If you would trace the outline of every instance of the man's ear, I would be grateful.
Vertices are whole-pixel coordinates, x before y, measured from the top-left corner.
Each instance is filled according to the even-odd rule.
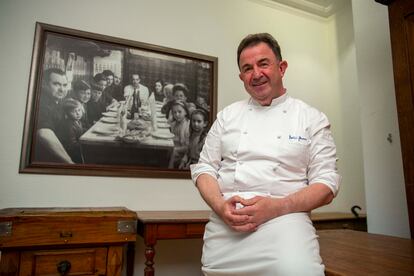
[[[283,77],[285,73],[288,66],[288,65],[287,61],[284,60],[280,62],[279,65],[279,69],[281,73],[282,77]]]
[[[243,78],[243,76],[241,72],[240,71],[239,76],[240,80],[243,81],[244,81]]]

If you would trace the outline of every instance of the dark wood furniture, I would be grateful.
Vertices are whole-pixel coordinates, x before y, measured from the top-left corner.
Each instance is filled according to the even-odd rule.
[[[314,225],[317,230],[340,229],[347,229],[361,231],[367,231],[367,223],[365,214],[361,214],[356,216],[351,213],[333,212],[322,212],[320,213],[312,213],[311,218]]]
[[[357,231],[347,230],[323,230],[318,231],[321,255],[326,267],[326,276],[337,276],[359,276],[374,275],[403,276],[414,275],[414,241],[410,239],[406,239]]]
[[[0,275],[109,275],[120,276],[124,259],[124,247],[128,245],[130,250],[134,249],[136,238],[136,213],[125,208],[117,207],[115,208],[12,208],[0,210],[0,249],[1,253],[0,266]],[[127,266],[127,273],[132,276],[133,262],[133,254],[130,255]]]
[[[205,225],[208,221],[211,211],[137,211],[138,221],[137,233],[143,237],[146,248],[145,251],[146,266],[144,272],[146,276],[150,276],[154,275],[154,265],[155,247],[157,240],[178,239],[202,238],[204,231]],[[353,229],[366,231],[366,218],[363,214],[358,218],[351,214],[345,213],[312,213],[312,220],[317,230],[318,229]]]
[[[146,247],[145,250],[145,260],[146,258],[144,273],[145,276],[154,276],[154,266],[155,246],[158,240],[177,239],[202,238],[204,231],[205,225],[208,221],[211,211],[139,211],[137,214],[138,223],[137,230],[138,235],[142,236]]]

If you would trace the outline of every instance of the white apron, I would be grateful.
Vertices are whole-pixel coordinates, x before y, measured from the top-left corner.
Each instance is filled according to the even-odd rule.
[[[313,276],[324,275],[324,266],[321,258],[319,254],[319,246],[313,225],[307,213],[295,213],[282,216],[271,220],[260,226],[257,231],[250,233],[239,233],[232,230],[213,212],[205,230],[202,263],[202,270],[205,276],[220,276],[224,275],[243,276],[291,276]]]

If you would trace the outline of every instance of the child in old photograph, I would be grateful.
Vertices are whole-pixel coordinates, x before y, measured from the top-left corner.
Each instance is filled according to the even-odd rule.
[[[170,121],[174,120],[174,119],[171,113],[172,106],[176,101],[180,101],[187,105],[187,99],[188,89],[186,85],[182,83],[177,83],[172,86],[172,96],[169,100],[169,101],[165,102],[161,110],[162,114],[165,114],[167,119]]]
[[[207,133],[208,117],[207,112],[201,109],[196,109],[191,113],[190,124],[190,132],[189,143],[187,152],[184,157],[183,157],[179,166],[180,169],[188,169],[191,164],[197,163],[199,159],[200,153],[204,144]]]
[[[171,123],[170,131],[175,135],[173,139],[174,143],[174,148],[172,156],[170,160],[170,168],[177,168],[179,165],[188,148],[190,132],[189,131],[190,120],[189,119],[189,113],[185,103],[181,101],[174,101],[171,107],[171,111],[173,119]]]
[[[79,141],[79,139],[84,132],[85,131],[82,125],[81,121],[84,111],[82,104],[77,100],[70,98],[66,98],[63,102],[62,106],[64,114],[64,119],[61,124],[59,128],[58,136],[63,146],[71,158],[73,162],[78,163],[83,163]]]
[[[83,80],[79,80],[74,82],[73,86],[72,98],[79,101],[81,103],[84,110],[83,115],[81,119],[82,125],[84,129],[88,129],[91,125],[87,115],[88,114],[87,109],[87,104],[91,98],[91,88],[89,84],[85,81]]]

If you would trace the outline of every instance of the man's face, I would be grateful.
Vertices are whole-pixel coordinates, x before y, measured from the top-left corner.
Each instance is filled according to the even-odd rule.
[[[66,97],[67,93],[67,86],[68,84],[66,76],[55,73],[51,73],[48,83],[47,82],[45,88],[48,94],[49,93],[55,100],[60,100]]]
[[[282,95],[284,91],[282,79],[284,75],[287,65],[287,61],[278,61],[274,53],[266,43],[261,42],[259,44],[246,48],[241,52],[239,65],[240,69],[239,77],[243,82],[246,90],[251,96],[253,98],[262,105],[270,105],[273,99]]]
[[[107,86],[111,86],[113,84],[114,80],[114,76],[110,75],[109,74],[106,78],[107,84]]]
[[[132,85],[136,88],[138,87],[140,82],[140,78],[139,75],[135,75],[137,74],[133,75],[132,76]]]

